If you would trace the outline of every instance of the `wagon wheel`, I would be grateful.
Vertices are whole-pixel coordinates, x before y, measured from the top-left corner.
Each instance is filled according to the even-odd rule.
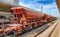
[[[30,31],[30,28],[27,24],[25,28],[23,28],[24,32],[26,32]]]
[[[3,34],[4,36],[8,34],[10,32],[4,32]]]
[[[33,30],[35,27],[34,26],[34,22],[32,25]]]
[[[3,36],[3,32],[4,31],[0,32],[0,36]],[[1,28],[0,31],[2,30]]]
[[[14,31],[14,37],[17,37],[17,31]]]
[[[41,23],[38,23],[39,28],[41,25]]]
[[[13,33],[13,30],[9,30],[9,31],[3,33],[4,37],[6,35],[9,35],[12,31]]]
[[[7,32],[4,32],[3,34],[4,36],[10,34],[11,31]]]

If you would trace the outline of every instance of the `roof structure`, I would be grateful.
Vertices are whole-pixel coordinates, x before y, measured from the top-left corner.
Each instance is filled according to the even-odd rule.
[[[56,0],[56,2],[58,7],[59,13],[60,11],[60,0]]]

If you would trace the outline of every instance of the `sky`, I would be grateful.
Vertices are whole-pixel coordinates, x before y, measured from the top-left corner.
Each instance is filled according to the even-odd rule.
[[[60,15],[56,4],[56,0],[19,0],[19,5],[27,7],[38,11],[41,11],[41,7],[43,7],[43,9],[42,13],[45,13],[53,16],[58,17],[60,18]]]
[[[19,0],[19,5],[27,7],[38,11],[41,11],[41,7],[43,7],[43,9],[42,13],[45,13],[50,15],[55,16],[60,18],[60,15],[56,4],[56,0]],[[18,5],[13,2],[16,0],[0,0],[0,2],[3,2],[14,5]]]

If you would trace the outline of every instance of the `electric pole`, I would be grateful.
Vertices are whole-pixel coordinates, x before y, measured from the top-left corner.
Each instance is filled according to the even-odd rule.
[[[43,12],[43,6],[41,6],[41,12]]]

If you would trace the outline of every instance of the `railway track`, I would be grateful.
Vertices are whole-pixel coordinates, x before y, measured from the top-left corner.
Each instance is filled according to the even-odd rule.
[[[44,31],[49,27],[56,22],[56,21],[56,20],[49,23],[37,28],[32,30],[32,31],[27,32],[17,36],[12,34],[10,35],[2,36],[5,37],[36,37],[37,36]]]

